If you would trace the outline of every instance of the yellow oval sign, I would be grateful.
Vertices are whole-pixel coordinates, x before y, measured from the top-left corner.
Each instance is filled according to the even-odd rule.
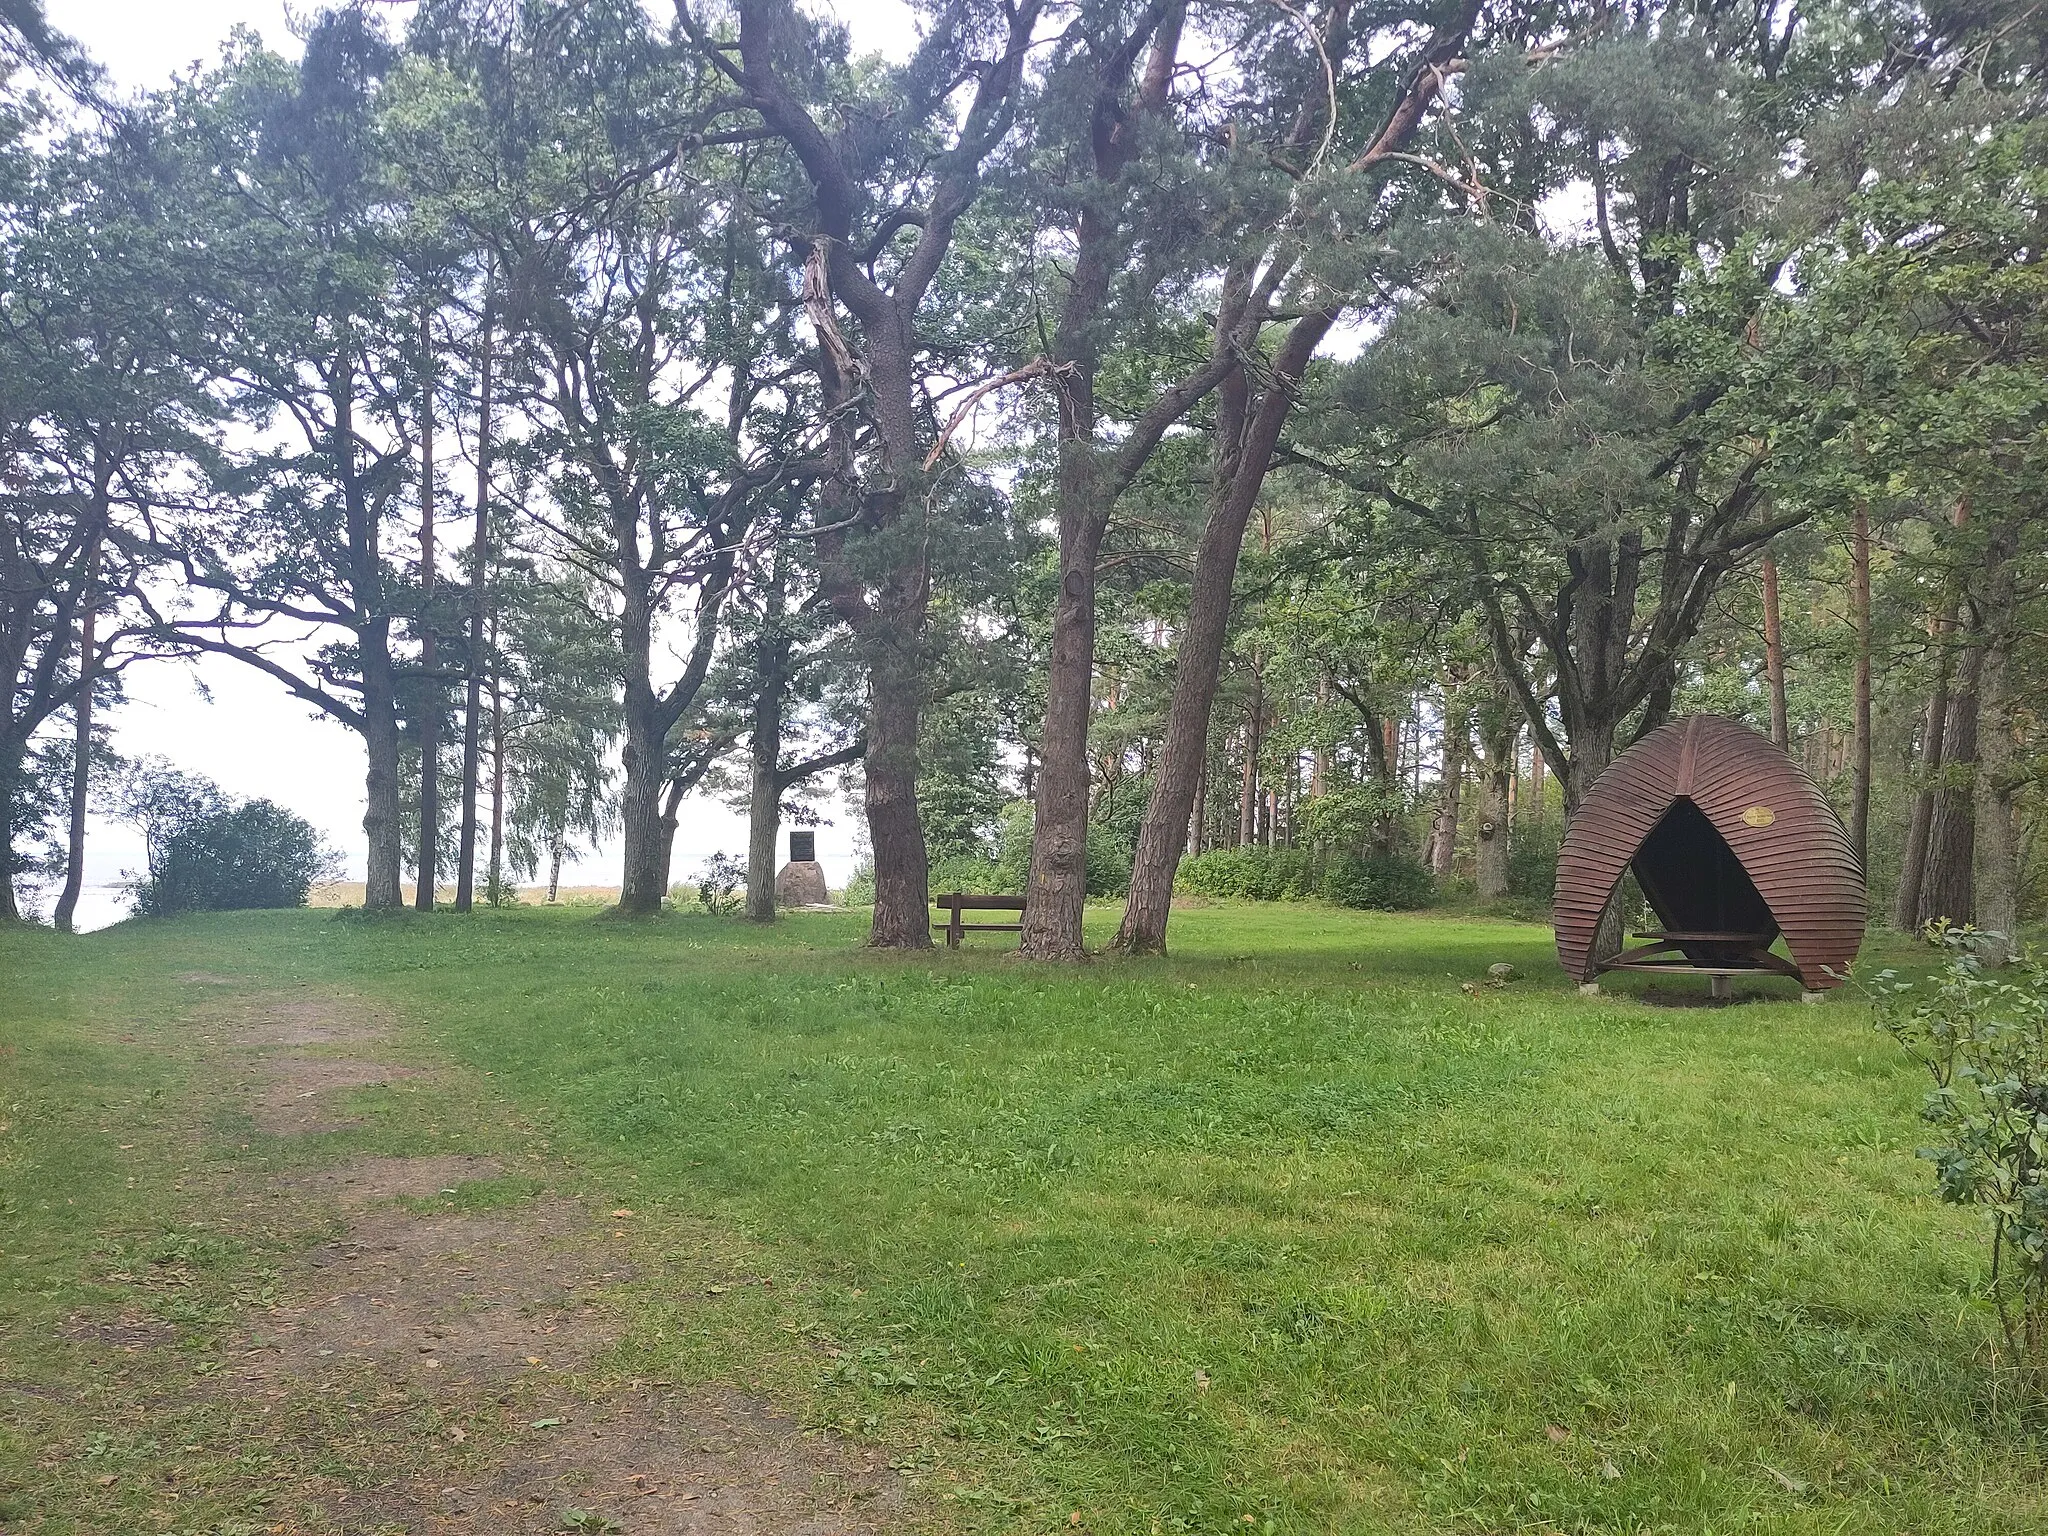
[[[1773,825],[1776,819],[1773,809],[1764,805],[1751,805],[1742,812],[1741,819],[1747,825],[1754,828],[1765,828]]]

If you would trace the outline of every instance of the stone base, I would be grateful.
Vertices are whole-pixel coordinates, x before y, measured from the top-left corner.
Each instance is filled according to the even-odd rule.
[[[829,903],[830,896],[822,866],[814,861],[787,863],[776,876],[774,890],[777,906],[784,908],[824,905]]]
[[[1601,985],[1596,981],[1580,984],[1578,991],[1582,997],[1596,997],[1602,995]]]
[[[1802,1003],[1811,1004],[1818,1004],[1826,1001],[1827,993],[1823,991],[1802,990],[1801,997]]]

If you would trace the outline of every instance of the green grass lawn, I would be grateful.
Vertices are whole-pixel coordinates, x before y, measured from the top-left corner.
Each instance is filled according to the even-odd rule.
[[[1769,999],[1721,1009],[1578,997],[1553,962],[1548,928],[1469,918],[1388,917],[1293,906],[1220,906],[1175,914],[1171,960],[1028,968],[994,938],[907,961],[859,952],[861,916],[801,915],[767,931],[692,914],[643,925],[537,910],[381,922],[300,912],[130,925],[79,940],[0,933],[6,1113],[0,1168],[7,1315],[43,1317],[89,1293],[95,1245],[170,1217],[137,1202],[106,1142],[192,1093],[176,1051],[124,1052],[118,1036],[141,1020],[172,1043],[205,994],[172,978],[209,970],[262,986],[339,985],[383,1000],[406,1025],[408,1046],[461,1061],[584,1178],[726,1283],[709,1296],[638,1281],[622,1364],[682,1380],[728,1381],[887,1444],[962,1529],[1164,1531],[2021,1532],[2048,1529],[2040,1423],[1987,1366],[1996,1324],[1977,1297],[1985,1251],[1974,1219],[1935,1203],[1915,1113],[1924,1085],[1854,1000],[1803,1007],[1789,983],[1758,983]],[[434,1146],[494,1150],[492,1118],[443,1110]],[[1460,991],[1500,960],[1524,973],[1504,990]],[[12,1446],[17,1484],[33,1452]]]

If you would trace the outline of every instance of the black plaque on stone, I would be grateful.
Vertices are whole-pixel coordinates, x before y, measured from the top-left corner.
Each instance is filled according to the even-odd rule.
[[[793,830],[789,836],[789,860],[794,863],[804,863],[815,862],[815,832],[808,830]]]

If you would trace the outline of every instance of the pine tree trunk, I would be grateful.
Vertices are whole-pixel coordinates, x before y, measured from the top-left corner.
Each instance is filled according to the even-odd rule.
[[[492,767],[491,821],[488,854],[487,893],[492,904],[497,905],[506,900],[503,876],[503,862],[506,768],[502,681],[494,664],[489,675],[490,732]],[[495,654],[496,625],[493,621],[490,637],[490,651]]]
[[[750,740],[751,778],[749,805],[749,846],[745,916],[755,922],[772,922],[776,919],[775,862],[780,820],[781,781],[779,775],[788,638],[767,633],[766,624],[765,620],[755,681],[756,693]]]
[[[399,778],[399,737],[393,669],[388,643],[389,619],[377,618],[358,627],[362,674],[362,711],[367,762],[365,787],[366,805],[363,823],[367,844],[365,910],[398,910],[404,906],[402,887],[402,847]]]
[[[1981,843],[1981,879],[1977,916],[1980,927],[1998,938],[1987,941],[1985,960],[2000,966],[2010,959],[2020,914],[2020,845],[2015,803],[2022,779],[2016,737],[2016,701],[2010,668],[2016,636],[2014,557],[2019,529],[2009,521],[1994,537],[1991,548],[1979,688],[1979,755],[1975,788],[1975,815]]]
[[[89,546],[79,605],[79,689],[74,707],[75,727],[67,848],[66,877],[53,914],[54,925],[59,932],[72,933],[77,905],[82,894],[90,784],[97,602],[95,590],[102,542],[96,533]],[[0,799],[0,815],[5,815],[11,803]]]
[[[1872,628],[1870,573],[1870,536],[1867,504],[1857,505],[1852,526],[1852,613],[1856,646],[1853,689],[1853,714],[1852,779],[1849,833],[1859,864],[1868,871],[1868,833],[1871,792],[1872,720],[1871,700]]]
[[[1766,669],[1770,693],[1771,739],[1781,750],[1790,751],[1790,738],[1778,573],[1774,559],[1767,554],[1761,560],[1763,622],[1766,658]]]
[[[929,860],[916,798],[919,723],[923,699],[923,675],[916,659],[922,628],[922,606],[918,606],[918,624],[907,633],[892,628],[894,644],[871,632],[869,651],[870,700],[865,771],[865,805],[875,869],[876,897],[868,943],[874,947],[919,949],[931,947]]]
[[[1984,658],[1980,626],[1973,622],[1956,673],[1956,683],[1949,701],[1940,780],[1936,791],[1918,913],[1920,927],[1942,916],[1957,924],[1975,921],[1974,869],[1976,833],[1974,784],[1979,734],[1979,687]]]
[[[1512,792],[1518,773],[1518,733],[1512,729],[1512,719],[1504,708],[1500,712],[1501,726],[1482,725],[1482,748],[1486,756],[1481,782],[1482,796],[1476,853],[1477,894],[1484,900],[1499,900],[1507,894],[1509,859],[1512,843]]]
[[[0,922],[20,921],[22,914],[14,883],[19,866],[14,840],[14,805],[21,784],[25,747],[17,732],[10,728],[0,738]]]
[[[1921,784],[1914,799],[1894,909],[1894,926],[1902,932],[1918,932],[1936,804],[1935,778],[1947,759],[1946,735],[1950,710],[1950,689],[1955,667],[1954,636],[1960,600],[1959,578],[1953,575],[1946,582],[1941,607],[1930,624],[1930,636],[1940,648],[1936,687],[1929,704],[1922,733]],[[1970,515],[1967,499],[1958,499],[1952,515],[1952,528],[1959,530],[1966,526]]]
[[[455,911],[466,914],[473,909],[481,748],[482,691],[488,563],[491,441],[493,425],[493,314],[490,290],[492,270],[487,258],[478,361],[479,399],[475,517],[470,568],[467,669],[463,751],[461,819]]]
[[[1465,760],[1469,750],[1467,735],[1469,724],[1463,712],[1454,713],[1446,708],[1441,774],[1442,782],[1430,853],[1431,870],[1438,880],[1448,879],[1453,870],[1460,817],[1460,806]]]
[[[1240,848],[1254,846],[1259,842],[1257,809],[1259,792],[1259,761],[1262,744],[1263,704],[1262,683],[1259,669],[1255,661],[1253,669],[1253,691],[1245,728],[1246,750],[1241,773],[1238,840]]]
[[[628,916],[648,916],[659,912],[665,891],[665,874],[661,832],[661,799],[667,760],[665,733],[661,731],[654,700],[645,683],[644,673],[636,680],[629,671],[622,758],[623,778],[620,802],[620,817],[624,848],[622,882],[618,910]]]
[[[442,687],[436,675],[438,668],[437,638],[434,613],[435,583],[434,385],[431,364],[431,315],[423,309],[421,320],[422,365],[420,506],[421,658],[419,832],[416,910],[430,911],[434,908],[438,875],[440,816],[439,778]]]
[[[1091,440],[1061,444],[1060,479],[1060,581],[1054,613],[1034,810],[1031,856],[1020,948],[1024,955],[1040,960],[1073,961],[1084,957],[1083,923],[1087,884],[1088,730],[1092,712],[1096,626],[1096,576],[1107,511],[1096,496],[1096,450]],[[1063,406],[1063,413],[1087,414],[1093,435],[1092,391],[1086,403]]]
[[[1952,659],[1944,651],[1937,684],[1924,716],[1919,774],[1923,782],[1915,794],[1903,856],[1899,886],[1895,896],[1894,925],[1900,932],[1917,933],[1936,795],[1932,780],[1943,764],[1950,699],[1949,694]]]
[[[1180,644],[1163,754],[1154,776],[1124,917],[1115,944],[1127,954],[1164,953],[1173,886],[1202,762],[1207,754],[1210,722],[1244,532],[1294,400],[1294,390],[1336,317],[1335,311],[1318,311],[1293,322],[1275,353],[1255,411],[1247,410],[1241,437],[1219,432],[1219,472],[1197,551],[1186,622]]]

